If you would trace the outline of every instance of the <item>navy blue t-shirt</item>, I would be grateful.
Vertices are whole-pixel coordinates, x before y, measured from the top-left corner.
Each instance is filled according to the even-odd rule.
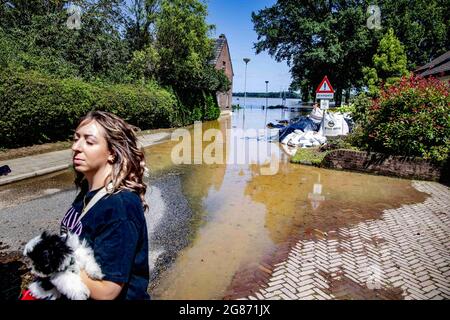
[[[78,221],[83,206],[84,194],[79,194],[61,222],[61,232],[71,231],[87,241],[93,250],[97,262],[100,266],[104,275],[103,280],[125,284],[117,299],[138,300],[146,300],[150,298],[147,292],[149,281],[148,248],[148,240],[147,227],[140,197],[136,193],[126,190],[122,190],[117,193],[105,196],[101,199]],[[87,204],[100,189],[86,193],[85,203]]]

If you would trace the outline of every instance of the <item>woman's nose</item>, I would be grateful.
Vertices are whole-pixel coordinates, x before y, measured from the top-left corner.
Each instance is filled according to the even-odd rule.
[[[75,151],[81,151],[81,145],[79,140],[75,141],[74,141],[72,145],[72,150]]]

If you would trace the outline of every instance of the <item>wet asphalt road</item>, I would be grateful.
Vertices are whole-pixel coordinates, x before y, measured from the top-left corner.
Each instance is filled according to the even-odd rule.
[[[157,177],[151,178],[148,184],[146,199],[151,209],[146,214],[146,218],[149,236],[150,288],[156,287],[160,273],[172,264],[180,250],[188,245],[192,212],[187,201],[182,192],[181,177],[176,173],[168,173]],[[60,221],[76,195],[75,187],[52,194],[41,196],[32,200],[28,200],[6,207],[0,208],[0,248],[2,253],[22,251],[25,244],[31,239],[45,230],[59,233],[59,225]]]

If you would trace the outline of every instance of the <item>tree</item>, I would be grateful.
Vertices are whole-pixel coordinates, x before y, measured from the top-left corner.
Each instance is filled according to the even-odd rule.
[[[408,61],[408,69],[412,70],[429,62],[450,49],[450,6],[448,1],[444,0],[401,0],[391,1],[385,0],[380,2],[382,17],[382,25],[387,28],[393,28],[397,37],[401,41],[404,46]]]
[[[67,5],[68,1],[48,0],[0,0],[0,26],[6,29],[25,28],[32,23],[33,16],[44,16],[48,14],[63,11],[64,6]]]
[[[449,48],[449,25],[448,21],[449,11],[448,1],[440,0],[418,0],[378,1],[381,11],[381,30],[369,29],[366,23],[369,16],[366,10],[373,1],[363,0],[323,0],[319,1],[301,0],[278,0],[276,4],[252,14],[252,19],[258,38],[255,47],[257,54],[265,50],[278,61],[286,61],[290,67],[293,80],[293,88],[300,88],[304,97],[310,96],[322,78],[326,74],[336,89],[336,105],[340,104],[343,89],[348,93],[351,88],[360,88],[364,85],[362,68],[372,64],[371,58],[375,54],[378,42],[387,28],[392,27],[400,41],[404,44],[410,68],[421,65]]]
[[[133,55],[128,67],[133,79],[137,80],[141,80],[145,82],[148,79],[155,79],[160,65],[161,58],[155,47],[152,45],[148,45],[141,50],[137,50],[133,52]]]
[[[280,0],[272,7],[264,9],[252,14],[252,18],[258,37],[255,47],[257,53],[267,50],[278,61],[285,60],[291,67],[291,71],[294,81],[301,90],[304,99],[313,94],[324,75],[328,76],[336,90],[336,104],[340,105],[342,90],[358,85],[362,77],[362,67],[368,63],[370,58],[365,53],[370,50],[376,43],[376,31],[369,30],[365,24],[367,18],[364,6],[353,1],[322,1],[313,3],[307,0]]]
[[[126,23],[126,38],[132,51],[139,50],[143,50],[147,46],[154,43],[156,36],[155,26],[156,18],[160,11],[161,0],[133,0],[128,8],[129,15],[127,16]]]
[[[383,83],[390,85],[399,80],[400,78],[408,73],[407,66],[407,60],[404,47],[394,34],[393,28],[390,28],[383,38],[380,40],[377,52],[373,57],[373,63],[374,67],[364,67],[363,70],[369,91],[373,94],[378,93],[380,85]]]
[[[206,23],[207,9],[206,5],[197,0],[161,0],[161,10],[156,20],[156,47],[161,57],[162,57],[158,76],[162,84],[174,86],[176,89],[199,88],[198,84],[206,67],[213,54],[213,43],[209,36],[209,32],[214,28]]]
[[[0,66],[21,71],[35,70],[48,76],[59,78],[80,77],[90,82],[120,83],[139,82],[150,84],[157,82],[176,95],[179,100],[178,106],[182,107],[178,116],[185,113],[187,122],[198,116],[205,119],[214,118],[217,114],[217,103],[213,103],[216,91],[228,90],[229,82],[222,70],[218,71],[209,63],[213,56],[213,41],[208,37],[213,26],[206,24],[207,8],[201,0],[82,0],[66,1],[58,0],[28,1],[18,0],[0,1]],[[81,7],[81,23],[75,28],[70,27],[67,9],[71,3]]]
[[[25,1],[17,0],[3,2],[0,8],[0,22],[3,29],[17,44],[19,56],[15,58],[17,64],[26,69],[34,69],[60,77],[75,76],[80,76],[88,80],[102,79],[114,82],[124,81],[127,63],[130,58],[130,52],[120,33],[123,23],[122,10],[123,0],[108,1],[104,0],[96,1],[80,0],[74,2],[81,7],[81,20],[80,29],[71,29],[66,26],[69,16],[66,10],[68,6],[69,1]]]

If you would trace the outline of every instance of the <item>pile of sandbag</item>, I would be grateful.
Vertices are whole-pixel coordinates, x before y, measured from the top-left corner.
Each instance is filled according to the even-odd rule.
[[[300,130],[296,130],[288,135],[280,142],[292,147],[303,147],[301,148],[314,147],[319,146],[323,144],[327,141],[326,137],[319,132],[313,131],[308,131],[304,132]]]
[[[347,135],[349,132],[349,125],[351,120],[350,116],[346,114],[325,112],[319,108],[314,108],[310,114],[306,117],[304,116],[286,126],[279,131],[279,140],[282,144],[282,145],[292,149],[300,147],[304,148],[321,146],[327,142],[327,136],[334,136]]]
[[[323,123],[318,131],[324,136],[332,136],[347,135],[349,132],[349,127],[344,117],[344,114],[340,113],[330,113],[326,112],[324,116]]]

